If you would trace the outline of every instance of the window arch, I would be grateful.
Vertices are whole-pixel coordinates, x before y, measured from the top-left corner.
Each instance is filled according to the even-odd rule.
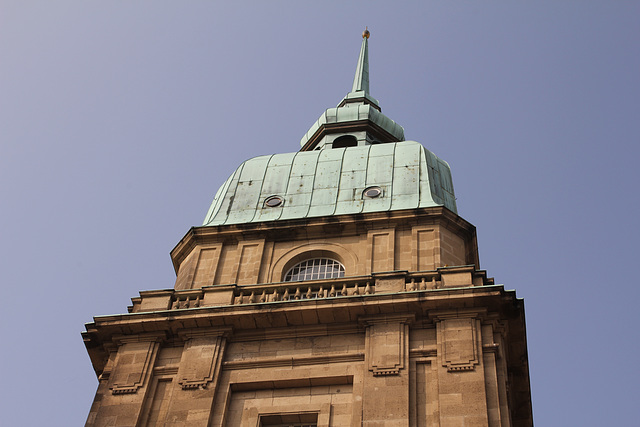
[[[358,142],[355,136],[351,135],[344,135],[335,139],[332,144],[332,148],[338,148],[353,147],[357,146]]]
[[[342,263],[330,258],[313,258],[298,263],[288,270],[283,279],[286,282],[339,278],[344,277],[345,273],[345,269]]]

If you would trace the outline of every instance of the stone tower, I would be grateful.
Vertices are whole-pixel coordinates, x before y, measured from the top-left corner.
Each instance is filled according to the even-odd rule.
[[[368,45],[369,32],[365,31],[352,89],[336,108],[328,108],[301,139],[301,151],[253,158],[243,163],[218,190],[202,226],[191,228],[171,253],[177,277],[174,289],[142,291],[126,314],[95,317],[82,335],[100,383],[86,426],[532,426],[532,415],[523,302],[480,270],[475,227],[458,216],[449,165],[417,142],[404,140],[403,128],[382,113],[378,101],[369,94]]]

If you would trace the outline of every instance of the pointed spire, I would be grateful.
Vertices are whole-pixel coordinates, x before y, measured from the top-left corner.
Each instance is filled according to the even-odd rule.
[[[369,95],[369,74],[368,51],[368,39],[370,34],[367,28],[362,35],[363,39],[353,84],[351,92],[355,92],[364,91],[365,95]]]
[[[380,109],[378,101],[370,95],[369,78],[368,42],[370,34],[367,28],[362,34],[362,43],[355,74],[352,89],[345,97],[338,106],[339,108],[352,103],[360,104],[364,103],[369,104],[379,111]]]

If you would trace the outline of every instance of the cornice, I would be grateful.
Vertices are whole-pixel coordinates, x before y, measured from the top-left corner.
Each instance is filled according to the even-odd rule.
[[[347,362],[356,362],[363,361],[365,357],[363,353],[330,353],[317,356],[305,356],[262,358],[253,358],[249,361],[241,360],[223,362],[223,369],[230,370],[261,368],[276,367],[313,365],[334,363]]]
[[[346,122],[328,123],[323,123],[309,139],[299,151],[310,151],[314,149],[315,145],[327,134],[343,132],[351,132],[365,130],[369,132],[383,143],[394,142],[401,142],[398,138],[394,136],[386,130],[369,119],[365,119],[361,120],[358,120]]]
[[[462,232],[474,240],[476,233],[475,226],[443,206],[402,210],[341,215],[270,221],[250,223],[225,225],[192,227],[178,243],[170,253],[176,274],[180,265],[192,250],[199,244],[204,244],[227,239],[236,240],[258,239],[268,237],[274,240],[279,240],[283,238],[300,237],[308,238],[314,235],[325,236],[332,232],[343,234],[350,232],[356,234],[379,227],[388,227],[390,223],[400,223],[404,225],[438,223],[455,232]],[[303,232],[305,236],[296,236]]]
[[[373,316],[396,315],[405,316],[409,313],[423,319],[430,311],[441,307],[442,300],[446,299],[450,310],[467,309],[473,311],[478,309],[473,307],[486,307],[490,311],[519,312],[523,310],[522,300],[517,298],[514,291],[505,290],[502,285],[438,289],[433,290],[327,298],[323,299],[260,303],[244,305],[236,305],[122,314],[95,317],[94,322],[86,325],[85,340],[101,337],[100,341],[104,342],[127,335],[134,335],[148,333],[155,336],[165,331],[168,337],[177,336],[178,332],[205,327],[215,330],[232,327],[236,330],[247,330],[269,328],[282,328],[294,326],[305,327],[315,325],[340,323],[317,315],[318,312],[328,312],[336,310],[344,310],[348,312],[350,321],[357,322],[359,318]],[[292,311],[316,313],[298,325],[287,324],[287,313]]]
[[[381,112],[381,108],[377,104],[367,97],[361,96],[363,97],[351,98],[347,98],[343,99],[337,107],[338,108],[344,107],[346,105],[350,103],[362,103],[367,104],[371,106],[380,112]]]

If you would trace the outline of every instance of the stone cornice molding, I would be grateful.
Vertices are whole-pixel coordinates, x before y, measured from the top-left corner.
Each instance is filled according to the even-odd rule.
[[[142,325],[161,331],[168,331],[172,334],[176,334],[178,330],[190,328],[183,326],[188,319],[195,326],[204,326],[206,322],[212,327],[235,326],[241,329],[256,329],[256,327],[234,325],[235,320],[255,313],[261,316],[285,316],[288,311],[325,310],[341,309],[363,311],[365,306],[372,305],[381,314],[396,314],[397,302],[406,301],[407,305],[418,303],[424,307],[420,310],[431,318],[435,316],[446,316],[448,312],[452,315],[464,310],[476,313],[478,309],[465,308],[463,302],[467,297],[488,298],[500,297],[498,306],[503,306],[503,297],[507,297],[516,302],[522,301],[515,297],[515,291],[506,291],[502,285],[485,286],[441,289],[383,294],[362,295],[336,298],[302,300],[271,303],[202,307],[186,310],[171,310],[99,316],[95,317],[93,323],[86,324],[87,330],[84,334],[86,338],[97,332],[96,327],[105,332],[111,331],[111,338],[147,333]],[[432,311],[443,298],[450,299],[453,307],[460,301],[460,309]],[[283,327],[296,325],[276,325],[272,324],[268,327]],[[273,306],[278,306],[279,311],[273,311]],[[318,320],[313,324],[324,324]],[[301,324],[309,325],[312,323],[306,322]],[[359,318],[365,313],[360,313]]]
[[[493,311],[505,317],[504,327],[510,336],[524,329],[524,321],[521,317],[524,307],[522,300],[516,297],[515,291],[507,290],[500,284],[474,287],[425,290],[387,294],[379,294],[254,304],[202,307],[185,310],[171,310],[113,315],[96,317],[93,323],[87,323],[83,337],[96,372],[99,376],[104,370],[112,344],[125,340],[158,339],[178,337],[178,331],[186,331],[200,327],[218,329],[232,327],[234,334],[262,339],[266,327],[272,331],[269,335],[286,337],[285,328],[294,328],[301,333],[313,334],[320,330],[335,331],[339,333],[341,328],[347,331],[367,326],[362,321],[385,315],[392,316],[414,314],[417,322],[437,323],[452,316],[489,316]],[[511,344],[510,354],[526,354],[526,341]],[[436,310],[446,299],[449,310]]]
[[[435,322],[450,319],[468,318],[475,319],[479,319],[483,320],[486,316],[488,312],[487,307],[480,307],[478,308],[462,308],[450,310],[432,310],[428,312],[428,317]]]
[[[414,313],[399,313],[395,314],[386,314],[367,316],[362,316],[357,319],[359,323],[365,326],[369,326],[382,323],[398,323],[410,325],[415,322],[416,316]]]
[[[196,338],[209,337],[222,337],[227,338],[232,335],[233,329],[232,327],[211,327],[209,328],[185,329],[180,329],[176,331],[176,334],[185,341]]]
[[[157,342],[159,343],[165,340],[167,336],[165,331],[160,331],[156,332],[147,332],[132,334],[123,334],[113,335],[112,340],[115,344],[119,346],[125,344],[131,343],[148,342]]]
[[[229,342],[241,341],[245,342],[250,341],[259,341],[267,339],[284,339],[291,338],[293,334],[296,338],[307,337],[313,337],[331,335],[349,334],[362,332],[361,325],[351,323],[347,324],[324,324],[300,326],[291,326],[284,328],[255,329],[239,331],[229,338]]]
[[[260,368],[283,367],[288,366],[318,365],[320,364],[358,362],[365,359],[364,353],[327,353],[320,356],[305,356],[262,358],[253,358],[247,361],[243,360],[231,361],[227,361],[223,362],[223,370],[229,370],[249,369]]]

